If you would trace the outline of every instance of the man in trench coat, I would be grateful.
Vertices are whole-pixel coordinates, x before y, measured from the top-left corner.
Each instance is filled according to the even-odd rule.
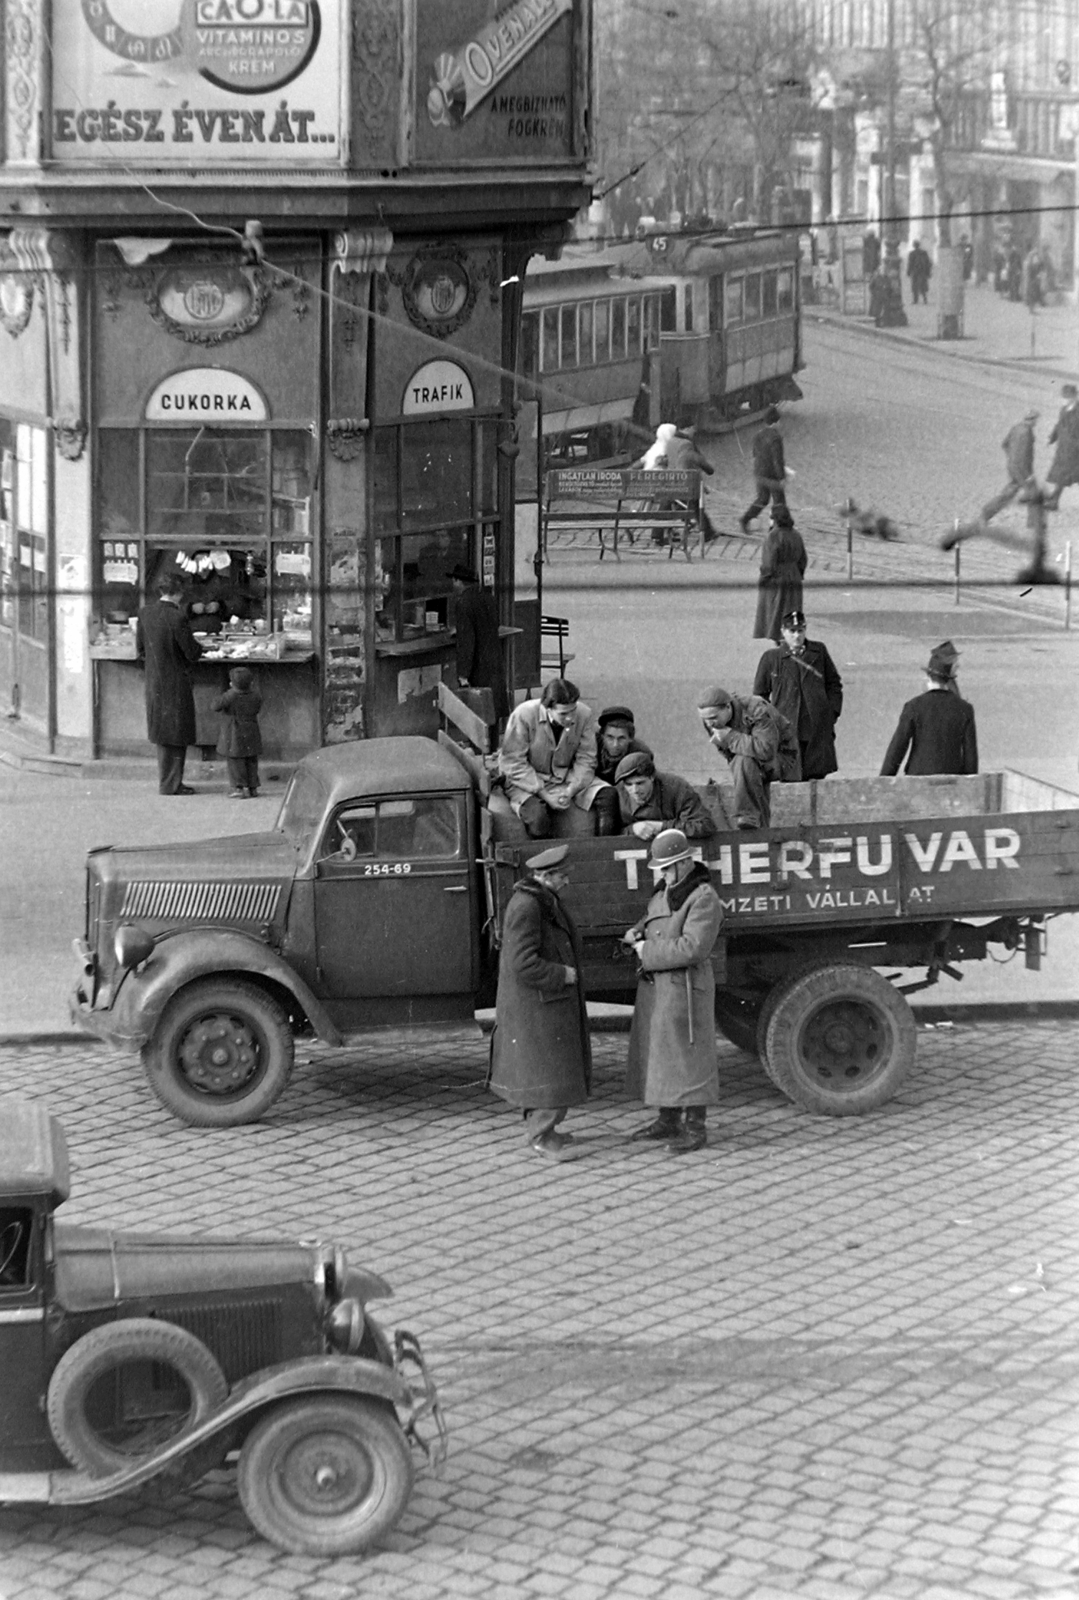
[[[195,707],[189,667],[203,653],[181,611],[182,591],[174,581],[166,581],[161,587],[158,600],[147,605],[138,614],[136,634],[136,654],[145,667],[145,696],[148,740],[157,746],[160,794],[167,795],[192,795],[195,791],[182,783],[187,747],[196,743]]]
[[[708,1105],[719,1102],[714,1004],[715,976],[711,958],[722,928],[723,911],[707,868],[693,860],[686,836],[676,828],[658,834],[651,845],[651,862],[662,871],[663,886],[653,895],[643,918],[623,936],[637,955],[640,971],[630,1038],[626,1090],[659,1112],[657,1118],[631,1135],[631,1140],[664,1141],[669,1155],[682,1155],[702,1148],[707,1143],[706,1118]]]
[[[586,1101],[591,1084],[591,1057],[587,1015],[581,980],[581,946],[577,930],[559,898],[569,879],[564,867],[569,847],[560,844],[527,860],[528,875],[515,886],[504,919],[488,1086],[508,1104],[522,1108],[528,1143],[537,1154],[556,1160],[567,1159],[573,1136],[556,1131],[570,1106]]]
[[[805,614],[798,609],[787,613],[781,622],[783,644],[762,654],[753,685],[753,694],[767,700],[787,718],[796,735],[800,751],[802,780],[821,779],[837,770],[834,727],[843,707],[842,680],[824,643],[807,639]]]

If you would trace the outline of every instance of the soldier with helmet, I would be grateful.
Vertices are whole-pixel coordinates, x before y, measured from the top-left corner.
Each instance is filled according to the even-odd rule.
[[[659,833],[652,842],[649,858],[663,880],[641,920],[622,937],[641,963],[630,1039],[626,1090],[657,1111],[656,1118],[631,1136],[632,1140],[663,1142],[671,1155],[689,1154],[707,1143],[706,1110],[719,1099],[714,1009],[715,981],[712,956],[721,932],[723,913],[707,867],[692,858],[692,849],[683,831],[671,828]]]

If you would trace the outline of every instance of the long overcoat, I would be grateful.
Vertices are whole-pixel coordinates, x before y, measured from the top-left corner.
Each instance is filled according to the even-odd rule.
[[[585,1001],[581,980],[582,951],[576,928],[558,897],[533,879],[519,881],[505,912],[488,1086],[509,1104],[526,1109],[550,1109],[583,1103],[591,1084],[591,1052]],[[564,969],[570,965],[578,971],[578,983],[566,984]]]
[[[160,600],[149,604],[139,613],[136,634],[136,653],[145,665],[145,696],[148,740],[153,744],[176,747],[185,747],[196,743],[195,707],[189,665],[201,657],[201,648],[177,606]]]
[[[722,927],[723,911],[707,870],[698,863],[682,882],[653,894],[644,917],[637,925],[645,941],[639,952],[642,970],[638,985],[629,1044],[626,1091],[647,1105],[667,1107],[715,1104],[719,1097],[714,1007],[715,977],[711,957]]]
[[[496,719],[503,719],[509,715],[510,705],[503,659],[496,602],[491,590],[475,585],[469,585],[456,597],[453,610],[453,619],[456,632],[456,662],[458,677],[466,680],[471,687],[492,689]]]
[[[1048,441],[1056,445],[1053,460],[1047,474],[1048,481],[1063,487],[1079,482],[1079,402],[1063,407]]]
[[[753,694],[766,699],[786,717],[794,730],[802,750],[802,779],[821,778],[837,770],[834,727],[843,707],[842,680],[824,643],[806,639],[802,656],[796,657],[785,644],[764,653],[759,662],[753,687]]]
[[[758,599],[753,638],[770,638],[779,643],[781,636],[781,619],[789,611],[803,609],[803,577],[807,563],[807,554],[801,535],[793,528],[772,528],[765,536],[761,554]]]

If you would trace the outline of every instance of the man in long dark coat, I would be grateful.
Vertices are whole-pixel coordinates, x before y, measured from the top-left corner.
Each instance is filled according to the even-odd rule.
[[[783,440],[779,430],[780,412],[776,406],[770,405],[764,413],[764,425],[754,437],[752,447],[756,491],[754,500],[739,520],[741,528],[746,531],[751,521],[772,501],[774,507],[786,507],[785,486],[786,473]]]
[[[753,638],[769,638],[778,644],[781,637],[781,618],[790,611],[803,609],[803,578],[807,564],[807,552],[801,536],[795,528],[788,508],[784,505],[773,508],[771,526],[762,546],[758,582],[758,596]]]
[[[824,643],[807,639],[805,615],[799,610],[792,610],[782,618],[782,645],[764,652],[758,665],[752,693],[769,701],[787,718],[795,732],[801,755],[801,779],[820,779],[837,770],[834,729],[842,709],[843,689],[841,678]]]
[[[651,898],[644,917],[622,937],[635,950],[640,966],[627,1065],[627,1092],[658,1111],[658,1117],[631,1136],[632,1140],[663,1141],[671,1155],[687,1154],[706,1145],[706,1108],[719,1099],[714,1004],[716,979],[711,958],[721,932],[723,911],[707,868],[691,858],[691,846],[680,829],[668,829],[657,835],[651,844],[651,863],[662,871],[663,885]]]
[[[537,1154],[559,1161],[569,1154],[573,1136],[556,1131],[570,1106],[586,1101],[591,1083],[590,1036],[581,976],[582,952],[578,933],[560,898],[569,880],[565,865],[569,847],[559,844],[527,860],[528,875],[516,885],[504,917],[488,1087],[508,1103],[523,1110],[528,1143]]]
[[[492,690],[496,723],[501,723],[509,715],[510,707],[494,593],[480,584],[478,574],[459,564],[450,573],[454,595],[453,619],[456,632],[456,661],[458,682],[464,687],[480,688],[487,687]]]
[[[148,739],[157,746],[160,794],[167,795],[190,795],[195,791],[182,783],[187,746],[196,743],[195,707],[189,666],[203,653],[180,609],[182,593],[177,584],[168,581],[162,586],[159,599],[143,608],[137,617],[136,654],[145,666],[145,693]]]
[[[1053,486],[1051,493],[1044,503],[1046,510],[1057,510],[1063,488],[1079,482],[1079,390],[1074,383],[1066,383],[1062,390],[1065,401],[1048,441],[1056,445],[1054,456],[1046,477]]]
[[[954,654],[948,656],[942,647],[932,652],[926,672],[926,691],[903,705],[896,731],[888,747],[881,770],[881,776],[896,776],[909,749],[905,775],[974,774],[979,770],[975,721],[973,707],[949,688],[955,671]]]

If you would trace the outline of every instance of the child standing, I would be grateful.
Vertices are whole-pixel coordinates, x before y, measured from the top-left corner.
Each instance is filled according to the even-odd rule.
[[[238,666],[229,671],[230,688],[213,702],[212,709],[222,714],[222,723],[217,746],[218,753],[226,757],[230,783],[229,798],[256,797],[259,789],[258,756],[261,751],[261,736],[257,718],[261,705],[261,697],[248,667]]]

